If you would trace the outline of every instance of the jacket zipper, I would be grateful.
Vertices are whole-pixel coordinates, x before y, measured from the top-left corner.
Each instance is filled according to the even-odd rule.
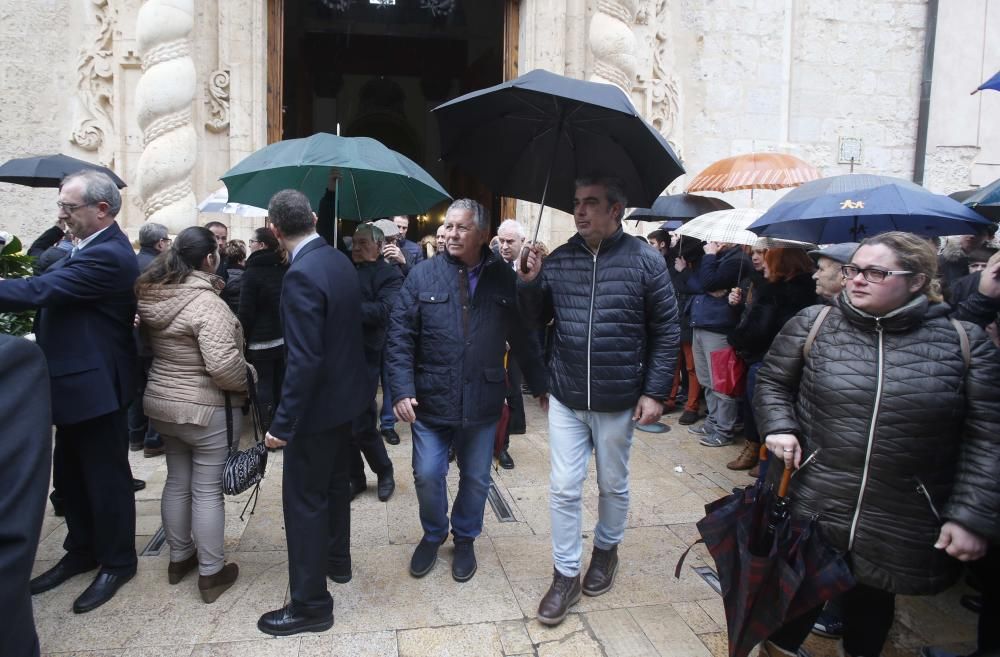
[[[852,549],[859,520],[861,508],[869,473],[870,462],[882,393],[883,385],[883,360],[884,356],[883,331],[879,318],[876,318],[876,330],[878,338],[877,385],[873,411],[868,440],[862,479],[855,510],[850,529],[848,552]]]
[[[596,272],[598,252],[599,252],[602,241],[598,246],[596,251],[592,252],[593,263],[592,278],[592,285],[590,307],[588,323],[587,346],[587,411],[591,410],[591,350],[592,338],[593,316],[596,292]]]
[[[926,499],[930,508],[936,519],[940,522],[942,521],[941,517],[926,487],[919,478],[915,478],[918,484],[916,488],[917,492],[922,493]]]

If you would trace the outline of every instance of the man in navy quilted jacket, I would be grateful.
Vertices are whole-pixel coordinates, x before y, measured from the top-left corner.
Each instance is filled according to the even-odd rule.
[[[550,452],[550,506],[555,567],[553,583],[539,605],[538,620],[546,625],[558,625],[581,595],[599,596],[611,589],[618,566],[617,547],[624,537],[629,500],[628,463],[634,423],[651,424],[659,419],[673,379],[680,334],[677,305],[664,259],[653,247],[622,232],[621,217],[627,203],[621,181],[609,176],[593,176],[577,180],[574,199],[576,234],[545,259],[544,264],[534,248],[528,258],[528,273],[519,272],[518,301],[526,321],[539,328],[554,320],[555,340],[550,364],[549,436]],[[595,453],[600,496],[592,559],[581,586],[580,573],[582,549],[582,491],[591,450]]]

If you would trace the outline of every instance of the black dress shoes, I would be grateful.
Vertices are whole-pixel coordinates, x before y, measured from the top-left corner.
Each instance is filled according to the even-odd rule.
[[[351,581],[352,577],[352,567],[349,561],[347,563],[337,564],[328,563],[327,570],[327,575],[334,583],[345,584]]]
[[[353,478],[350,482],[350,499],[353,501],[360,493],[364,492],[367,488],[367,484],[364,479],[360,480],[355,480]]]
[[[508,450],[504,449],[499,454],[497,458],[499,464],[501,468],[508,470],[514,469],[515,465],[513,460],[510,455]]]
[[[381,430],[381,434],[385,440],[387,444],[392,445],[396,445],[400,444],[400,438],[398,434],[395,430],[390,428],[386,428]]]
[[[136,492],[140,491],[146,488],[146,482],[138,479],[132,479],[133,486],[133,490]]]
[[[125,575],[118,575],[107,573],[102,570],[91,584],[73,603],[73,612],[79,614],[86,613],[101,606],[113,598],[119,588],[134,577],[135,572]]]
[[[392,495],[395,489],[394,474],[391,470],[378,476],[377,493],[379,501],[386,502]]]
[[[295,609],[290,604],[280,609],[265,613],[258,621],[258,629],[267,634],[275,636],[288,636],[304,632],[322,632],[332,628],[334,621],[332,612],[326,615],[316,616],[307,615]]]
[[[36,595],[52,589],[79,574],[96,569],[98,566],[97,562],[88,565],[80,566],[68,564],[65,558],[53,567],[30,581],[30,591],[32,595]]]

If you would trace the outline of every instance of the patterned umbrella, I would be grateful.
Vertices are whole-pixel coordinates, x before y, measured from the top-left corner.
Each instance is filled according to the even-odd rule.
[[[738,209],[724,210],[707,213],[697,217],[686,223],[674,231],[677,235],[695,238],[706,242],[710,241],[746,245],[753,245],[757,243],[759,236],[745,229],[764,214],[762,210],[742,208]]]
[[[726,192],[745,189],[778,189],[797,186],[821,177],[818,170],[806,162],[792,155],[779,153],[758,153],[740,155],[720,160],[710,165],[693,179],[687,188],[686,192],[705,191],[713,191]]]

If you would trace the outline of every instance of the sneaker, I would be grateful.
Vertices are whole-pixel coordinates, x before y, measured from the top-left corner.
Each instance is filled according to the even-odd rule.
[[[412,556],[409,569],[412,576],[418,578],[425,576],[432,569],[436,562],[438,551],[442,542],[431,540],[425,537],[421,539]]]
[[[553,582],[541,601],[538,610],[537,618],[540,623],[550,626],[557,625],[563,621],[568,613],[569,608],[580,600],[582,591],[580,576],[566,577],[554,569]]]
[[[477,563],[474,550],[473,539],[456,537],[454,541],[454,549],[452,569],[452,575],[454,580],[458,582],[465,582],[471,579],[474,575],[477,569]]]
[[[682,425],[691,425],[698,421],[700,415],[696,412],[688,410],[684,410],[677,422]]]
[[[710,435],[710,431],[705,424],[703,424],[697,427],[689,427],[687,430],[689,433],[701,436],[706,436]]]
[[[720,447],[730,445],[734,442],[733,438],[725,437],[719,434],[714,434],[703,437],[699,442],[700,445],[711,447]]]
[[[749,470],[758,464],[759,459],[760,443],[746,441],[744,449],[736,459],[726,464],[726,467],[731,470]]]
[[[590,564],[584,578],[582,587],[583,593],[589,596],[598,596],[608,591],[612,588],[619,563],[617,553],[617,545],[608,550],[604,550],[595,546],[593,552]]]
[[[828,604],[823,610],[814,624],[811,632],[822,637],[838,639],[843,635],[844,624],[842,619],[836,610],[832,610]]]

